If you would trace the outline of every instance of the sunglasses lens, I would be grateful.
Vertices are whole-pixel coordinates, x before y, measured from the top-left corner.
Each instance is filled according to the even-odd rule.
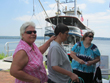
[[[30,34],[32,33],[32,31],[28,31],[25,33]]]
[[[36,31],[32,31],[34,32],[35,35],[36,33]]]
[[[32,34],[32,32],[35,34],[36,34],[36,31],[30,31],[26,31],[27,34]]]
[[[89,38],[93,38],[93,36],[88,36]]]

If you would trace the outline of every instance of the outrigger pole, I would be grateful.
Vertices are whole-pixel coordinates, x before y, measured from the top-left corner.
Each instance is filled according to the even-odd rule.
[[[42,6],[42,2],[41,4],[40,0],[38,0],[41,5],[44,11],[50,22],[52,26],[53,30],[54,30],[52,23],[50,19],[43,6]]]

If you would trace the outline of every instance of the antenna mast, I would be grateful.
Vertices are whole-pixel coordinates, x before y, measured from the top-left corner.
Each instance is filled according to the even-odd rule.
[[[34,0],[33,1],[33,15],[35,15],[34,3]]]
[[[57,0],[57,14],[56,12],[57,18],[57,26],[59,22],[58,20],[59,18],[58,17],[60,14],[59,4],[59,0]]]
[[[77,0],[74,0],[74,13],[76,17],[77,13],[77,9],[76,4],[77,6]]]

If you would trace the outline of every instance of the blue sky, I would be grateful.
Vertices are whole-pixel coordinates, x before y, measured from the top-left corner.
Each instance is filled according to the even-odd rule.
[[[33,16],[33,0],[0,0],[0,36],[19,36],[20,31],[20,27],[24,22],[29,21],[34,21],[36,23],[37,31],[38,32],[37,35],[39,36],[43,36],[44,34],[44,28],[41,27],[45,27],[46,24],[44,19],[45,19],[46,16],[38,1],[39,0],[34,0],[34,4],[35,12],[34,12],[35,14]],[[82,12],[83,17],[84,19],[83,23],[87,26],[87,18],[88,20],[88,27],[94,31],[95,33],[95,37],[110,37],[110,10],[109,3],[110,5],[110,0],[77,0],[77,7],[79,7]],[[43,5],[46,11],[49,16],[54,16],[56,9],[57,8],[53,8],[56,6],[55,0],[41,0],[41,2]],[[68,9],[70,6],[74,6],[74,3],[69,3],[67,4],[62,4],[60,8],[65,6],[67,5]],[[62,1],[64,0],[59,0]]]

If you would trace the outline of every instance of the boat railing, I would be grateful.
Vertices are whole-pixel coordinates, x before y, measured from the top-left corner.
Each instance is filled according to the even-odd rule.
[[[14,49],[10,49],[11,45],[10,47],[10,44],[18,44],[19,42],[20,41],[16,41],[12,42],[6,42],[4,48],[7,53],[7,56],[9,56],[9,52],[14,51],[15,51],[15,47]],[[71,44],[62,44],[64,48],[67,52],[70,52],[72,47],[74,46]],[[37,46],[38,47],[44,44],[46,42],[44,41],[35,41],[35,43]]]
[[[11,49],[10,51],[9,47],[9,43],[10,44],[18,43],[20,41],[15,41],[13,42],[6,42],[4,48],[7,53],[7,56],[9,56],[9,52],[12,51],[16,50],[15,49]]]
[[[64,12],[65,11],[74,11],[74,7],[69,7],[67,10],[67,6],[61,10]],[[81,11],[78,6],[77,11]]]
[[[66,7],[62,9],[62,12],[65,13],[66,16],[72,16],[76,17],[75,13],[74,15],[75,10],[74,9],[76,8],[72,7],[71,7],[67,9],[67,7]],[[77,10],[77,15],[79,19],[81,14],[82,13],[78,7]]]
[[[74,45],[70,43],[71,44],[62,44],[67,53],[70,52],[71,52],[71,50]]]
[[[15,51],[15,47],[14,49],[10,49],[10,44],[18,44],[19,42],[20,41],[16,41],[12,42],[6,42],[4,48],[7,53],[7,56],[9,56],[9,52],[14,51]],[[44,44],[44,41],[35,41],[35,43],[38,47]]]
[[[104,79],[110,80],[110,76],[109,78],[110,74],[110,69],[102,69],[101,67],[101,72],[103,80]]]
[[[102,73],[102,75],[110,75],[110,69],[101,69]],[[106,72],[106,73],[105,74],[105,72]]]
[[[45,34],[50,33],[54,33],[55,26],[46,26],[45,29]]]

